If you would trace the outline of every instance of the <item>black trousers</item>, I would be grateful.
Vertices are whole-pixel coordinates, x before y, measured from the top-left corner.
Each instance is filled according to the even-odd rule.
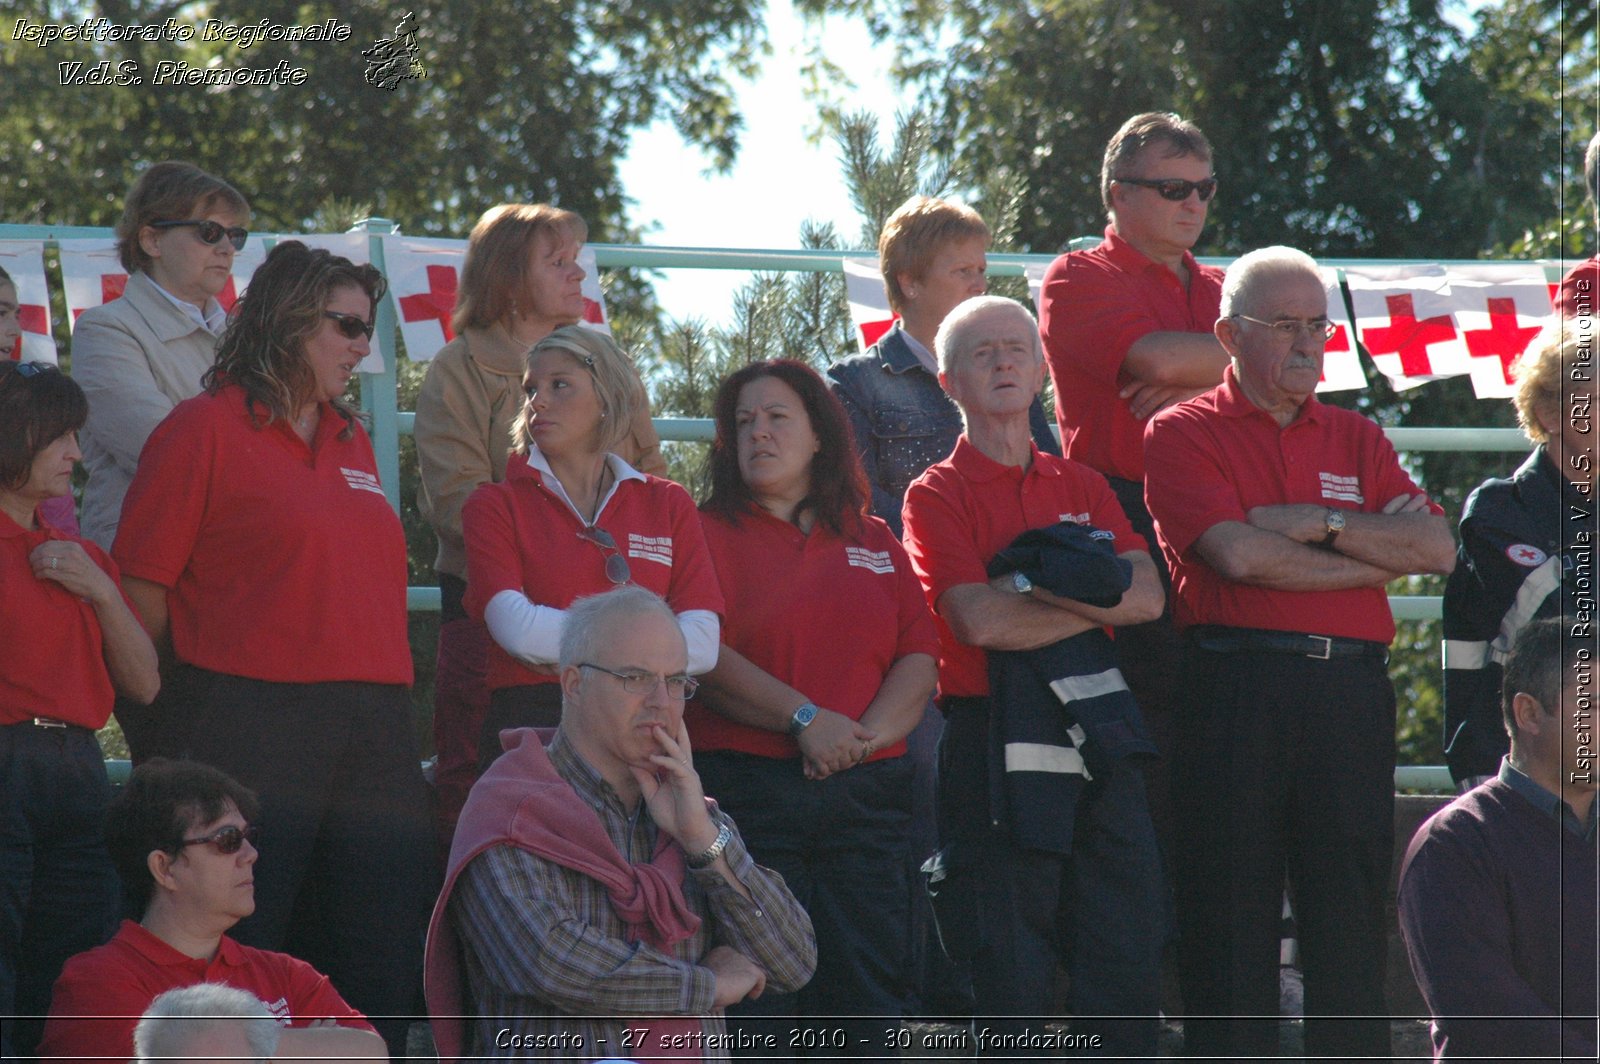
[[[1186,1048],[1190,1054],[1231,1057],[1276,1054],[1279,946],[1285,868],[1295,901],[1304,976],[1307,1056],[1389,1056],[1390,1038],[1385,996],[1386,906],[1393,841],[1393,774],[1395,759],[1395,695],[1379,658],[1326,660],[1269,652],[1212,653],[1191,645],[1186,652],[1183,703],[1177,721],[1172,792],[1177,796],[1174,874],[1180,927],[1179,959],[1185,1006]]]
[[[261,801],[260,857],[255,870],[256,910],[230,933],[248,945],[292,953],[325,973],[349,1004],[367,1014],[395,1057],[404,1056],[406,1031],[418,998],[426,923],[439,883],[431,810],[421,773],[408,690],[404,686],[363,683],[282,684],[193,670],[193,731],[185,745],[189,756],[223,769],[256,792]]]

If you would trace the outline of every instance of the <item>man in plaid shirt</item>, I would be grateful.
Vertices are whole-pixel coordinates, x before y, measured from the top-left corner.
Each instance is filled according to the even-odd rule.
[[[612,1056],[726,1061],[734,1040],[724,1027],[722,1009],[764,991],[793,992],[809,981],[816,963],[811,921],[777,874],[753,863],[732,821],[703,796],[682,720],[684,699],[693,693],[683,639],[669,607],[650,591],[627,586],[580,601],[568,610],[560,647],[563,721],[547,746],[531,728],[503,733],[506,751],[473,788],[453,843],[449,873],[429,935],[428,1002],[442,1061],[461,1055],[587,1061]]]

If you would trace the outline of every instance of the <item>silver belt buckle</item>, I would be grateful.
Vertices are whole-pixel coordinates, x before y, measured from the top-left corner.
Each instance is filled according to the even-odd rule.
[[[32,722],[36,727],[62,729],[66,728],[67,724],[62,721],[50,718],[36,717],[32,718]]]
[[[1306,656],[1313,659],[1322,660],[1330,660],[1332,641],[1331,637],[1316,635],[1307,635],[1309,639],[1321,641],[1323,645],[1320,653],[1313,651],[1307,652]]]

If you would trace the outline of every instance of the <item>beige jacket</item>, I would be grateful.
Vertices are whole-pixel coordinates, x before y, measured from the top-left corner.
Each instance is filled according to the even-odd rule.
[[[178,403],[200,393],[202,375],[213,365],[218,339],[179,309],[142,273],[132,274],[120,299],[86,310],[74,324],[71,347],[71,374],[87,395],[90,413],[80,439],[89,480],[84,491],[81,524],[83,535],[109,551],[115,536],[123,500],[137,467],[139,455],[150,433]]]
[[[521,384],[527,346],[512,339],[505,327],[497,325],[485,330],[467,329],[438,352],[428,370],[417,399],[414,432],[421,482],[418,500],[422,514],[435,531],[439,542],[435,571],[465,579],[467,570],[460,511],[477,486],[504,479],[512,427],[524,400]],[[636,412],[630,435],[614,450],[633,467],[650,475],[665,476],[666,466],[650,416],[648,395],[637,375]]]

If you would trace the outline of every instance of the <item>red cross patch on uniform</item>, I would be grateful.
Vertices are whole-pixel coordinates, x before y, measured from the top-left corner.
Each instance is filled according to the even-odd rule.
[[[1547,555],[1543,550],[1528,544],[1514,544],[1506,547],[1506,555],[1514,563],[1518,565],[1531,568],[1539,566],[1547,559]]]

